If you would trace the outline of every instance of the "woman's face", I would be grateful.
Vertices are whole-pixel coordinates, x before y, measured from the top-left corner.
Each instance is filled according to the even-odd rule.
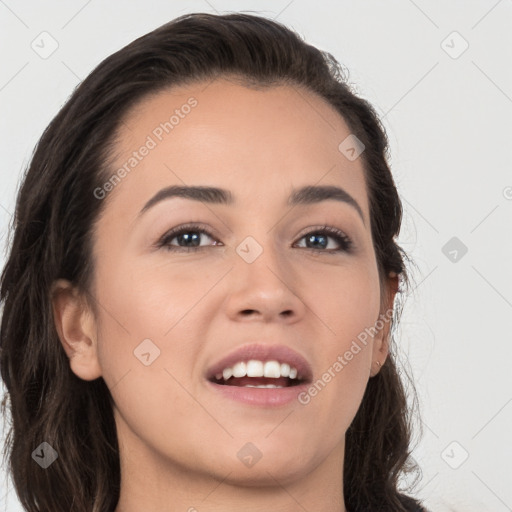
[[[322,466],[339,473],[345,433],[356,413],[371,373],[388,354],[379,334],[366,336],[382,314],[376,259],[371,237],[369,207],[362,162],[345,121],[324,101],[309,92],[287,86],[255,91],[223,79],[162,92],[137,105],[120,127],[112,179],[90,199],[107,202],[94,232],[94,296],[99,312],[95,320],[96,362],[73,369],[85,379],[101,376],[111,390],[123,464],[141,467],[188,471],[249,484],[280,481],[283,485]],[[219,374],[244,371],[240,362],[277,360],[269,365],[250,363],[251,375],[266,370],[273,377],[211,382]],[[212,187],[223,189],[232,201],[220,200],[218,192],[186,197],[164,193],[171,187]],[[303,187],[338,187],[344,191],[329,199],[299,194],[293,204],[288,200]],[[287,363],[309,380],[305,384],[290,386],[291,380],[275,376],[287,373]],[[208,233],[189,226],[181,234],[165,236],[170,230],[193,222]],[[244,387],[277,382],[285,388]],[[342,232],[342,238],[323,231],[323,225]],[[222,360],[240,350],[232,359]]]

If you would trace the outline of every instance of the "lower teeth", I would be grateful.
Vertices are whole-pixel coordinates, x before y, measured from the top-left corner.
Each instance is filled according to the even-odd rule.
[[[245,385],[241,387],[261,388],[282,388],[285,386],[279,386],[271,384],[267,384],[269,385]]]

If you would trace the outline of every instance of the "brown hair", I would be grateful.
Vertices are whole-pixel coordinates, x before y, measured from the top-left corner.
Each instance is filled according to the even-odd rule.
[[[5,418],[7,400],[13,422],[4,445],[17,494],[26,511],[113,512],[119,497],[120,475],[119,456],[111,394],[102,378],[84,382],[73,373],[55,329],[51,303],[51,284],[59,278],[68,279],[92,299],[93,270],[91,233],[106,201],[97,200],[92,192],[109,178],[116,131],[127,112],[145,97],[173,86],[230,76],[249,88],[288,85],[305,88],[325,99],[345,120],[353,134],[366,146],[362,157],[369,198],[372,234],[382,287],[390,271],[399,273],[401,285],[410,283],[403,263],[406,255],[393,239],[400,231],[402,207],[387,161],[387,138],[373,107],[351,91],[340,65],[331,55],[305,43],[300,36],[279,23],[251,14],[216,15],[196,13],[182,16],[137,39],[106,59],[81,83],[44,132],[37,145],[18,194],[9,256],[1,277],[0,300],[3,305],[0,334],[0,369],[7,391],[1,406]],[[394,362],[394,343],[390,354],[378,375],[370,379],[355,419],[347,431],[344,470],[345,503],[349,510],[413,510],[414,501],[398,492],[398,479],[410,467],[411,416],[403,384]],[[57,460],[44,471],[32,459],[32,452],[45,440],[60,454]],[[395,307],[393,327],[400,312]]]

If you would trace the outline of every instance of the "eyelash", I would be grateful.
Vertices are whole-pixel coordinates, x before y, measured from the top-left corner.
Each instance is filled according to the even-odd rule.
[[[171,240],[184,233],[194,232],[204,234],[214,239],[210,232],[198,224],[188,224],[173,229],[164,234],[156,244],[157,248],[164,248],[169,251],[178,252],[191,252],[203,249],[207,246],[187,247],[182,247],[170,244]],[[336,239],[341,248],[337,249],[319,249],[304,247],[303,248],[319,253],[333,254],[341,252],[353,253],[353,243],[351,239],[341,231],[336,228],[328,226],[321,226],[301,236],[299,240],[301,240],[309,235],[316,234],[329,234],[331,238]]]

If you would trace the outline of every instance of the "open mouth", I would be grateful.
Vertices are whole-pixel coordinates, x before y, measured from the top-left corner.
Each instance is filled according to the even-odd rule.
[[[221,385],[241,387],[264,388],[285,388],[299,385],[305,382],[305,379],[299,375],[297,369],[286,363],[280,363],[274,360],[269,361],[250,360],[246,362],[242,360],[231,367],[224,368],[222,372],[217,373],[208,379],[210,382]]]

